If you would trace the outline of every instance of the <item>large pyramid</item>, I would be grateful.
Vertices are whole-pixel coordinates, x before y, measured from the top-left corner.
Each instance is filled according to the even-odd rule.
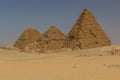
[[[40,32],[33,28],[28,28],[26,29],[25,30],[18,40],[15,42],[14,47],[16,47],[22,49],[23,49],[28,45],[34,42],[36,42],[39,38],[39,40],[42,39],[42,35],[39,33]]]
[[[43,35],[43,41],[44,39],[43,43],[45,48],[49,50],[55,50],[60,49],[65,39],[65,35],[59,30],[55,27],[57,26],[51,26]]]
[[[91,12],[86,9],[84,9],[82,14],[81,14],[79,18],[72,29],[68,34],[63,45],[64,48],[80,49],[94,48],[98,47],[107,46],[111,45],[111,41],[110,40],[104,31],[101,27],[96,20],[94,16]]]

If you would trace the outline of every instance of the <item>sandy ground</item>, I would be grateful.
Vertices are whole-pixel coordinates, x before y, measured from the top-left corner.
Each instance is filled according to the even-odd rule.
[[[105,48],[99,48],[95,49],[91,49],[78,51],[69,51],[57,53],[41,54],[30,54],[16,51],[12,50],[6,50],[0,49],[0,80],[120,80],[120,56],[115,55],[113,56],[107,55],[99,56],[100,53],[101,54],[105,54],[104,49],[107,49]],[[97,53],[98,55],[96,55]]]

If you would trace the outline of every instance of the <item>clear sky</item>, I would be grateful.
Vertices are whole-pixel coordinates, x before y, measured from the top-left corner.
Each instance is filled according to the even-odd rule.
[[[73,26],[80,15],[83,9],[86,8],[93,12],[97,20],[109,36],[111,39],[113,44],[120,44],[120,0],[0,0],[0,45],[12,45],[21,34],[24,30],[25,28],[29,27],[33,27],[37,29],[42,33],[48,29],[51,25],[55,25],[66,34],[67,33],[68,33]]]

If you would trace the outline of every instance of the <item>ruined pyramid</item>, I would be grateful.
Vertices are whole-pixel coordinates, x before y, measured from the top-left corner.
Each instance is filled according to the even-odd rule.
[[[39,40],[42,39],[42,35],[39,33],[40,32],[33,28],[29,28],[25,29],[25,30],[16,42],[15,41],[14,47],[16,47],[22,49],[23,49],[28,45],[35,42],[39,39]]]
[[[65,35],[59,30],[55,27],[57,26],[51,26],[43,35],[43,43],[45,48],[49,50],[55,50],[60,49],[65,39]]]
[[[84,9],[82,13],[72,29],[68,34],[62,47],[67,48],[78,49],[82,49],[93,48],[105,46],[110,46],[111,44],[111,42],[109,38],[101,27],[96,20],[94,16],[91,12],[86,9]]]

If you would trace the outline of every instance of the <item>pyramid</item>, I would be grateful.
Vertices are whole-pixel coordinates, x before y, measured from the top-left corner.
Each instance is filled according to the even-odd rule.
[[[111,44],[111,42],[109,38],[101,27],[96,20],[94,16],[91,12],[86,9],[84,9],[82,13],[72,29],[68,34],[62,47],[67,48],[78,49],[82,49],[93,48],[105,46],[110,46]]]
[[[43,41],[44,39],[43,43],[45,48],[49,50],[55,50],[60,49],[65,39],[65,35],[59,30],[55,27],[57,26],[51,26],[43,35]]]
[[[28,45],[38,40],[39,38],[39,40],[42,39],[42,35],[39,33],[40,32],[33,28],[29,28],[25,29],[25,30],[16,42],[15,41],[14,47],[16,47],[22,49],[23,49]]]

